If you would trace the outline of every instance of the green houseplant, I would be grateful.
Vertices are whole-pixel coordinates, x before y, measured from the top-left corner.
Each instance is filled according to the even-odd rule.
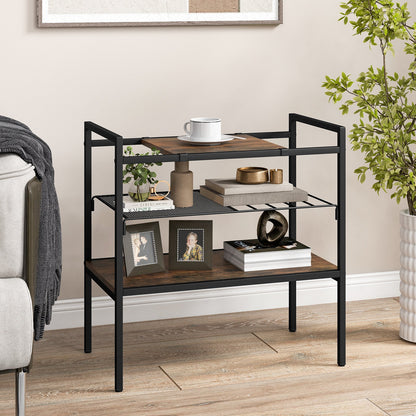
[[[416,105],[413,101],[416,90],[416,24],[410,22],[411,17],[406,4],[385,0],[350,0],[342,4],[341,20],[351,24],[356,34],[364,36],[364,42],[378,47],[381,55],[381,67],[377,68],[371,66],[354,81],[344,73],[336,78],[327,77],[322,86],[327,89],[326,93],[333,102],[344,100],[340,108],[345,115],[352,107],[359,118],[359,122],[353,125],[349,135],[353,150],[359,150],[364,153],[365,165],[355,170],[361,182],[365,181],[367,172],[371,172],[374,179],[373,188],[376,192],[393,190],[391,196],[399,202],[403,199],[407,199],[408,211],[400,212],[401,235],[400,306],[400,337],[408,341],[416,343],[416,155],[415,151],[416,115]],[[394,43],[411,58],[405,75],[389,72],[387,65],[387,58],[392,56]]]
[[[375,181],[372,187],[378,193],[382,190],[393,190],[391,197],[400,202],[404,197],[407,201],[410,215],[416,215],[416,156],[414,152],[416,125],[416,105],[412,100],[416,87],[416,24],[410,22],[411,17],[406,3],[402,4],[388,0],[350,0],[341,4],[341,19],[345,24],[350,23],[354,30],[355,34],[364,36],[363,42],[379,48],[382,66],[378,68],[370,67],[359,74],[354,82],[349,75],[344,73],[336,78],[327,77],[323,85],[330,100],[335,103],[343,100],[340,110],[345,114],[352,108],[359,117],[359,122],[353,125],[349,135],[353,150],[359,150],[364,153],[366,164],[355,170],[361,182],[365,181],[367,170],[372,173]],[[389,72],[387,65],[387,58],[393,55],[393,42],[396,49],[400,49],[410,56],[410,62],[405,75]]]
[[[128,192],[131,198],[136,201],[146,201],[150,195],[150,185],[159,182],[156,178],[157,174],[149,168],[155,165],[162,166],[161,162],[150,163],[138,163],[126,164],[123,170],[123,183],[130,183],[133,179],[133,183]],[[142,154],[138,153],[134,153],[131,146],[127,146],[123,153],[127,156],[145,156],[149,155],[149,152]],[[160,150],[152,149],[152,155],[156,155],[160,154]]]

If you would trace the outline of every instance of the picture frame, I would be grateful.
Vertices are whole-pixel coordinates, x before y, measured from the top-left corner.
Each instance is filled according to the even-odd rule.
[[[262,24],[277,25],[283,23],[283,0],[227,0],[216,1],[212,0],[124,0],[120,1],[104,0],[99,1],[93,0],[37,0],[38,27],[45,27],[124,26],[160,26],[183,25],[235,25]]]
[[[136,276],[158,272],[165,270],[159,223],[157,222],[144,223],[126,226],[126,233],[123,237],[123,244],[126,272],[127,277]]]
[[[191,221],[171,220],[169,223],[169,269],[174,270],[203,270],[212,268],[212,220],[199,220]]]

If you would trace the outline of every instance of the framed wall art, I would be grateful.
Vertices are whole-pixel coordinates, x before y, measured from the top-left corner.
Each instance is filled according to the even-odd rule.
[[[202,221],[183,221],[171,220],[169,223],[169,269],[174,270],[196,270],[211,269],[212,265],[212,220]]]
[[[123,246],[125,258],[126,273],[127,277],[153,273],[165,270],[163,256],[159,224],[158,222],[147,223],[132,225],[126,227],[126,233],[123,237]]]
[[[116,0],[37,0],[38,27],[116,26],[144,26],[167,25],[220,25],[243,24],[267,24],[276,25],[282,23],[282,16],[283,0]]]

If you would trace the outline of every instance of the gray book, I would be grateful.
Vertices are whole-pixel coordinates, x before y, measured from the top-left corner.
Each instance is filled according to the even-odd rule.
[[[268,203],[276,203],[307,201],[308,195],[306,191],[294,187],[292,191],[273,192],[245,194],[223,195],[210,189],[202,185],[200,187],[200,194],[205,197],[223,206],[229,206],[252,205]]]
[[[232,179],[205,179],[205,186],[210,189],[221,194],[226,195],[253,193],[280,192],[293,190],[293,185],[288,182],[284,182],[281,184],[276,184],[268,182],[261,184],[244,184],[238,183],[235,179],[231,178]]]

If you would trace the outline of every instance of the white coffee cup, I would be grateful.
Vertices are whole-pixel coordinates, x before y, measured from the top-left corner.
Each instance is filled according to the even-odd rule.
[[[184,129],[185,131],[192,141],[198,141],[203,142],[216,141],[221,140],[221,119],[217,118],[203,117],[199,117],[197,118],[193,118],[188,122],[184,124]]]

